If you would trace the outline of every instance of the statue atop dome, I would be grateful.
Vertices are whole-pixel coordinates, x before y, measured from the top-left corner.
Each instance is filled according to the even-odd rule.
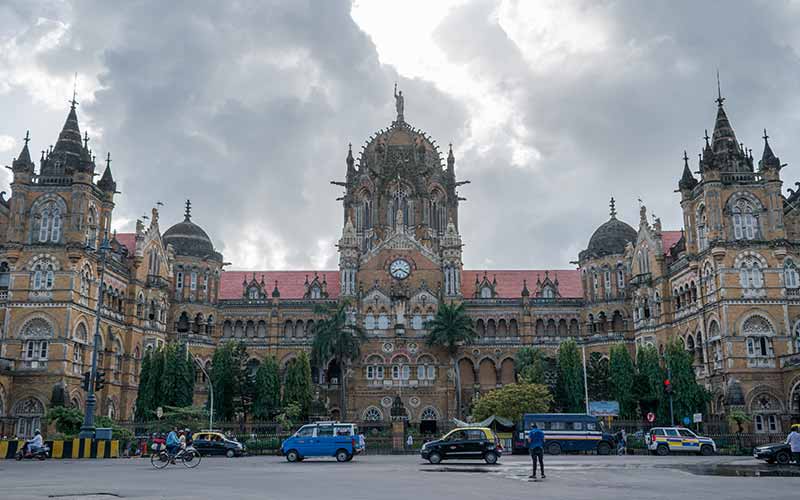
[[[396,121],[401,123],[404,122],[404,99],[403,95],[402,90],[398,92],[397,89],[397,85],[395,82],[394,91],[394,96],[396,103],[397,118]]]

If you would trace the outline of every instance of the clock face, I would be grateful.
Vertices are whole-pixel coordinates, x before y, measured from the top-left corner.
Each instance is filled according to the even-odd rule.
[[[411,271],[411,266],[409,262],[403,259],[396,259],[390,264],[389,271],[392,277],[401,280],[406,278],[410,275]]]

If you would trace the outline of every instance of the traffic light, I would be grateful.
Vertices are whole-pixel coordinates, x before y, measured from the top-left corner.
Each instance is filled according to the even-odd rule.
[[[88,371],[83,373],[83,378],[81,386],[84,390],[88,392],[89,390],[90,383],[91,377],[91,371]]]
[[[664,383],[664,390],[665,394],[670,395],[672,394],[673,388],[673,387],[670,380],[665,378]]]
[[[95,391],[99,391],[104,387],[105,383],[105,373],[102,371],[97,370],[95,380]]]

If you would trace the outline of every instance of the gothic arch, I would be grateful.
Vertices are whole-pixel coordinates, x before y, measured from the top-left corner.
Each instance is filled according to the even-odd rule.
[[[734,262],[734,268],[739,269],[743,263],[753,258],[757,260],[762,269],[766,269],[769,267],[768,262],[764,256],[758,252],[747,250],[745,250],[736,255]]]
[[[775,326],[775,322],[769,313],[760,309],[754,309],[749,311],[740,317],[737,321],[737,328],[738,336],[744,335],[744,328],[746,323],[752,319],[756,318],[760,318],[766,321],[771,331],[771,336],[776,335],[777,330]]]
[[[17,336],[18,339],[49,339],[55,337],[55,331],[54,322],[49,316],[41,312],[33,314],[26,319],[18,331]]]
[[[748,413],[755,413],[762,410],[756,407],[760,396],[767,396],[778,404],[779,407],[769,410],[784,413],[784,404],[783,399],[778,392],[773,387],[765,385],[760,385],[753,388],[748,394],[746,398],[746,406]]]

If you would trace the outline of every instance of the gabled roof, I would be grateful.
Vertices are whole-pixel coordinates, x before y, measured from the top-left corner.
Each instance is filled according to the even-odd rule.
[[[525,281],[534,296],[537,290],[533,290],[538,279],[544,280],[546,272],[552,281],[558,280],[558,292],[562,298],[582,298],[583,294],[579,269],[563,270],[466,270],[462,271],[461,292],[466,298],[472,295],[476,277],[480,282],[485,274],[491,280],[496,279],[497,283],[495,290],[498,298],[521,298]]]
[[[327,283],[327,291],[331,299],[338,298],[340,290],[338,270],[323,270],[317,271],[311,270],[309,271],[226,271],[221,274],[219,296],[219,300],[234,300],[243,298],[244,293],[243,282],[250,282],[254,274],[257,280],[261,281],[261,276],[264,276],[265,287],[268,293],[274,288],[276,283],[282,299],[302,299],[305,294],[306,277],[311,284],[316,274],[320,280],[324,278]]]
[[[136,233],[117,233],[116,236],[117,241],[128,249],[128,254],[133,256],[135,249],[135,241]]]
[[[665,255],[669,254],[669,250],[681,239],[682,231],[662,231],[661,235],[662,243],[663,250]]]

